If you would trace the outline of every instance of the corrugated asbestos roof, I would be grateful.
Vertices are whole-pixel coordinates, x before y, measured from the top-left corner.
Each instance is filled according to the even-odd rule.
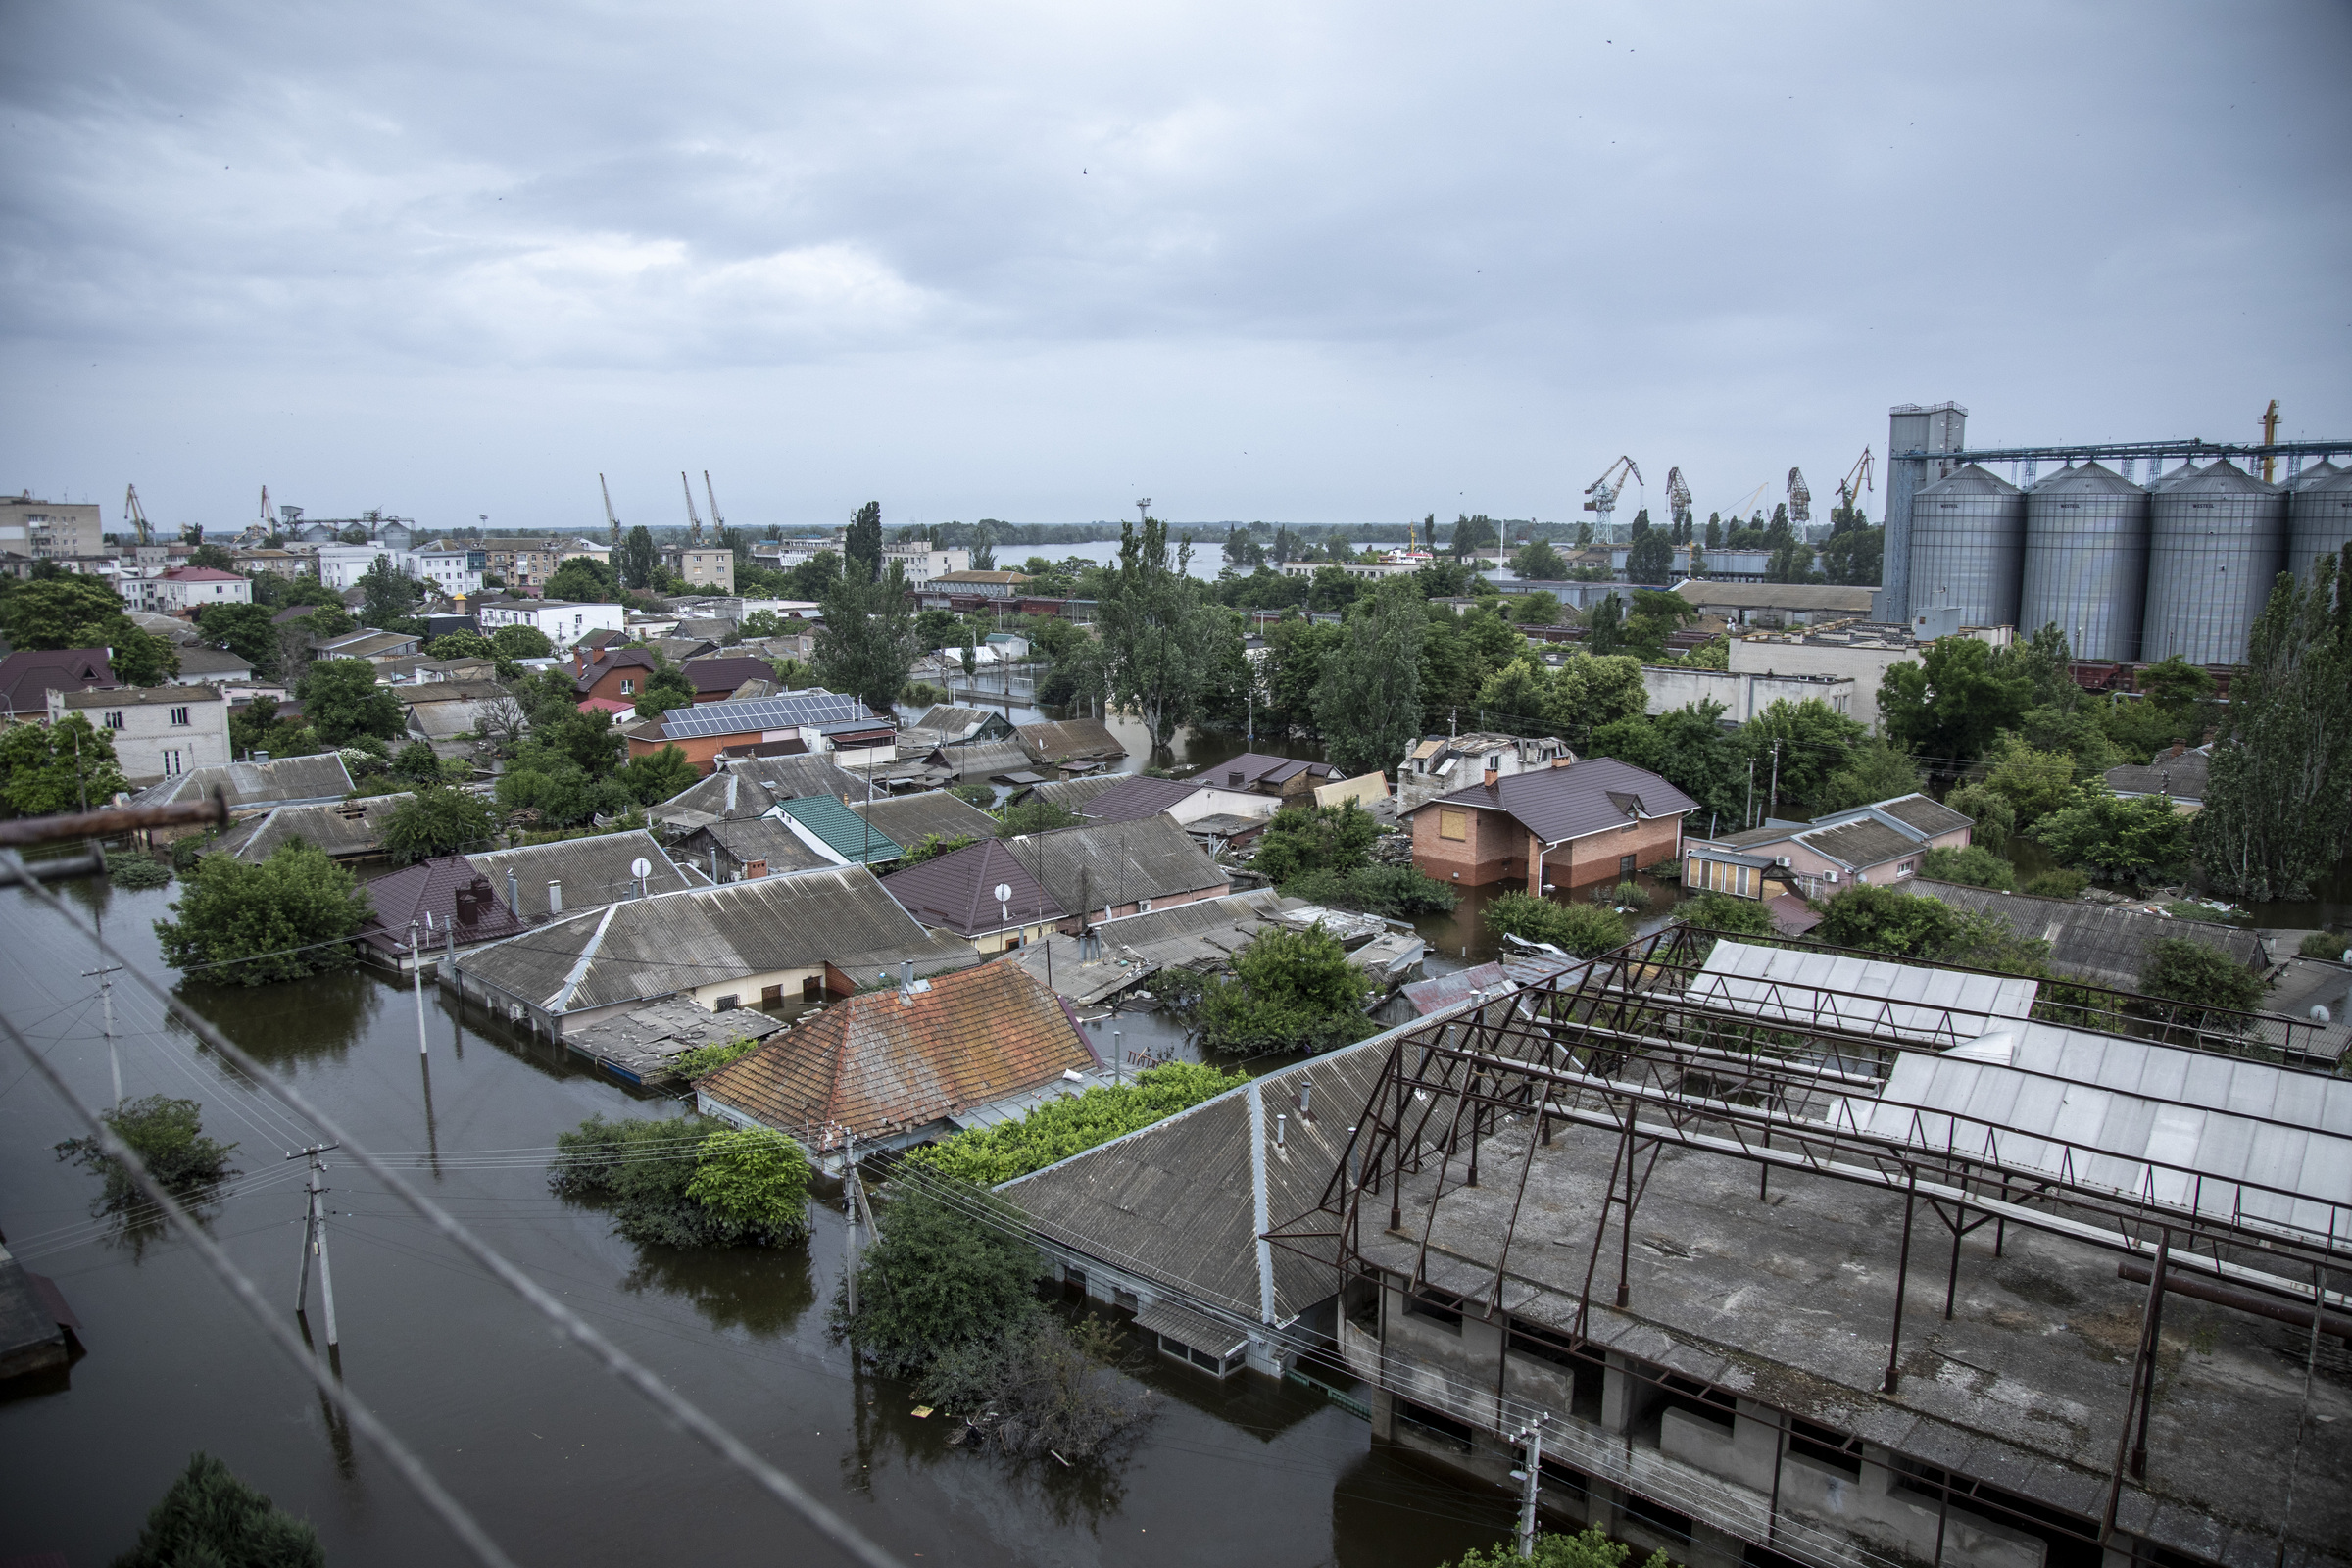
[[[2352,1206],[2352,1081],[2038,1023],[2012,1025],[1939,1056],[1906,1053],[1895,1064],[1877,1102],[1842,1099],[1831,1113],[1861,1129],[1939,1148],[1982,1149],[1994,1142],[2005,1163],[2149,1198],[2161,1205],[2340,1240],[2345,1209]],[[2281,1192],[2251,1191],[2243,1182],[2258,1182]]]
[[[2166,795],[2180,801],[2201,802],[2205,796],[2209,774],[2210,759],[2205,753],[2186,750],[2178,757],[2160,754],[2147,765],[2127,764],[2107,770],[2103,777],[2111,791],[2126,795]]]
[[[991,710],[970,707],[941,704],[929,708],[917,721],[918,728],[937,734],[943,743],[962,741],[987,728],[991,719],[1001,720],[999,734],[1011,726],[1003,722],[1003,715]]]
[[[892,875],[886,885],[894,898],[921,922],[968,937],[1066,916],[1067,912],[1046,892],[1002,840],[991,837],[957,851],[939,856]],[[1009,889],[1009,898],[1001,902],[993,891],[1000,886]]]
[[[732,762],[652,809],[655,815],[668,822],[695,822],[763,815],[781,801],[819,795],[862,797],[866,787],[862,781],[838,766],[825,755],[797,756],[748,759]]]
[[[383,820],[413,796],[403,793],[319,804],[279,806],[230,827],[208,853],[227,854],[247,862],[263,861],[283,842],[298,838],[325,851],[330,857],[345,858],[373,854],[381,850],[380,831]]]
[[[1499,809],[1508,813],[1548,845],[1624,825],[1633,818],[1619,801],[1637,802],[1643,819],[1680,814],[1698,809],[1695,802],[1659,776],[1615,759],[1595,758],[1500,777],[1495,785],[1476,784],[1443,795],[1415,809],[1441,804]]]
[[[1931,837],[1972,827],[1973,819],[1922,794],[1914,794],[1876,804],[1875,808]]]
[[[1736,609],[1775,609],[1809,612],[1831,611],[1859,615],[1870,612],[1872,588],[1826,585],[1748,583],[1709,580],[1679,583],[1674,590],[1694,607],[1720,606]]]
[[[680,891],[700,884],[700,878],[688,878],[647,830],[620,832],[467,856],[475,868],[491,878],[503,900],[507,895],[507,872],[515,873],[519,899],[518,913],[531,920],[549,915],[548,881],[560,881],[564,915],[635,896],[629,867],[640,857],[652,863],[646,886],[648,896]]]
[[[1080,826],[1006,840],[1032,874],[1064,909],[1079,912],[1227,886],[1230,879],[1173,819],[1157,816],[1135,822]]]
[[[752,1009],[738,1007],[712,1012],[685,1000],[671,999],[642,1009],[595,1023],[565,1037],[566,1047],[638,1083],[659,1083],[673,1075],[675,1057],[688,1051],[744,1039],[762,1040],[787,1027],[782,1021]]]
[[[834,966],[859,980],[911,959],[920,974],[969,965],[978,959],[967,943],[922,929],[862,866],[845,866],[630,901],[560,919],[463,960],[464,971],[555,1015],[658,998],[694,987],[725,984],[766,973]]]
[[[355,787],[340,755],[331,752],[319,755],[277,759],[262,762],[235,762],[204,766],[142,791],[132,798],[133,806],[148,807],[204,799],[220,789],[233,810],[272,804],[339,800]]]
[[[2132,908],[2082,902],[2017,895],[1921,878],[1905,884],[1906,891],[1939,900],[1955,907],[1994,915],[2020,937],[2050,942],[2050,965],[2060,972],[2128,990],[2137,990],[2152,943],[2165,938],[2184,938],[2216,949],[2249,969],[2266,963],[2258,934],[2251,930],[2220,923],[2177,919]]]
[[[1803,1023],[1819,1023],[1933,1044],[1954,1045],[2030,1014],[2038,994],[2038,982],[2019,977],[1973,974],[1839,954],[1765,947],[1719,940],[1686,992],[1690,997],[1730,1004],[1750,1015]]]
[[[838,858],[828,857],[807,843],[789,824],[771,817],[716,821],[702,828],[681,843],[681,856],[691,863],[697,863],[697,852],[710,842],[739,862],[765,861],[767,874],[781,874],[842,863]]]
[[[837,798],[828,794],[780,802],[777,808],[817,835],[847,861],[871,863],[886,862],[900,858],[904,849],[879,827],[855,813]]]
[[[1030,765],[1030,759],[1025,751],[1010,739],[947,744],[939,751],[947,765],[960,776],[979,775],[983,776],[1026,770]]]
[[[944,839],[959,837],[994,837],[1000,825],[996,819],[974,806],[941,789],[894,797],[878,797],[869,804],[854,797],[849,808],[904,847],[912,847],[933,833]]]
[[[1849,868],[1860,869],[1922,853],[1919,843],[1879,820],[1868,818],[1797,834],[1793,838],[1824,857]]]
[[[1278,913],[1285,902],[1272,889],[1256,889],[1095,923],[1091,929],[1101,940],[1100,956],[1090,956],[1078,939],[1057,931],[997,961],[1016,964],[1079,1006],[1090,1005],[1141,982],[1168,965],[1201,971],[1224,967]]]
[[[999,1188],[1047,1239],[1171,1289],[1198,1302],[1254,1323],[1261,1316],[1250,1087],[1243,1087]],[[1265,1075],[1254,1082],[1262,1101],[1267,1215],[1275,1224],[1318,1205],[1389,1055],[1386,1035]],[[1289,1321],[1333,1292],[1332,1262],[1303,1255],[1296,1241],[1270,1249],[1276,1321]],[[1312,1119],[1298,1114],[1298,1089],[1312,1084]],[[1283,1148],[1275,1148],[1276,1116],[1288,1116]]]
[[[1549,980],[1580,965],[1584,960],[1543,955],[1517,956],[1405,985],[1402,990],[1416,1016],[1423,1016],[1472,999],[1473,995],[1496,996]]]
[[[878,991],[852,997],[698,1084],[698,1092],[821,1150],[835,1147],[842,1127],[876,1139],[954,1118],[965,1110],[1053,1084],[1068,1071],[1091,1072],[1102,1064],[1065,1008],[1053,995],[1011,966],[996,965],[941,976],[916,992]]]
[[[1037,785],[1020,794],[1017,799],[1049,802],[1082,813],[1087,804],[1100,795],[1122,783],[1133,775],[1107,773],[1049,782]]]
[[[1033,761],[1049,765],[1075,759],[1100,760],[1125,757],[1128,751],[1102,720],[1093,718],[1075,719],[1016,726],[1014,734]]]

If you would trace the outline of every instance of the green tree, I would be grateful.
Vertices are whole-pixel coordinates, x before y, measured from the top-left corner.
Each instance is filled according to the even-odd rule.
[[[2008,892],[2015,888],[2015,867],[2011,862],[1984,848],[1973,845],[1959,848],[1939,847],[1929,850],[1921,861],[1919,874],[1927,878]]]
[[[232,710],[227,720],[232,752],[238,756],[266,752],[272,758],[311,755],[323,749],[316,736],[299,718],[279,719],[277,699],[262,695],[240,710]]]
[[[551,657],[554,651],[551,640],[535,626],[521,623],[500,626],[489,638],[497,656],[507,660],[537,659]]]
[[[1188,576],[1190,544],[1181,544],[1171,557],[1164,523],[1147,516],[1141,529],[1123,523],[1119,561],[1104,585],[1097,614],[1114,700],[1138,712],[1154,751],[1165,749],[1178,729],[1196,716],[1204,691],[1223,662],[1224,642],[1241,638],[1238,617],[1204,598],[1202,587]]]
[[[2342,858],[2352,827],[2352,545],[2339,559],[2321,557],[2306,580],[2282,573],[2250,636],[2247,664],[2230,682],[2228,741],[2214,749],[2204,809],[2196,824],[2195,841],[2207,874],[2219,887],[2253,898],[2300,898]]]
[[[268,606],[248,603],[224,603],[199,608],[194,618],[207,643],[234,654],[252,664],[257,674],[274,674],[278,641],[271,612]]]
[[[666,666],[657,670],[646,682],[638,695],[635,707],[636,717],[645,718],[653,717],[670,710],[694,707],[696,700],[696,689],[692,681],[678,668]]]
[[[711,1133],[700,1147],[685,1194],[724,1222],[758,1237],[798,1239],[808,1234],[807,1200],[809,1166],[791,1140],[768,1130],[729,1129]]]
[[[1990,745],[1997,731],[2016,728],[2034,693],[2030,679],[1998,669],[1990,647],[1970,637],[1946,636],[1931,644],[1920,662],[1903,661],[1890,666],[1882,680],[1879,703],[1885,730],[1898,743],[1948,770],[1977,758]]]
[[[1674,913],[1690,925],[1733,934],[1768,937],[1778,935],[1769,909],[1761,900],[1744,898],[1709,889],[1677,906]]]
[[[1543,714],[1556,732],[1568,739],[1572,747],[1583,748],[1597,729],[1623,718],[1641,716],[1646,711],[1647,696],[1639,660],[1632,657],[1580,655],[1566,660],[1551,680]]]
[[[196,1101],[150,1095],[102,1112],[99,1119],[129,1149],[152,1179],[172,1196],[192,1200],[238,1172],[227,1163],[238,1145],[223,1144],[203,1135],[200,1105]],[[99,1213],[122,1213],[139,1208],[145,1202],[127,1167],[105,1151],[94,1136],[64,1141],[54,1147],[59,1159],[74,1161],[104,1178],[103,1194],[93,1206]]]
[[[1665,659],[1668,637],[1675,631],[1699,619],[1698,611],[1679,594],[1636,587],[1632,592],[1633,608],[1622,623],[1622,645],[1625,651],[1649,663]]]
[[[406,733],[406,715],[397,695],[377,683],[375,666],[362,659],[319,659],[310,664],[295,687],[310,728],[329,745],[340,746],[359,736],[372,736],[390,742]]]
[[[254,985],[351,966],[357,956],[347,940],[365,924],[371,910],[368,896],[349,870],[304,841],[288,840],[258,865],[223,855],[204,856],[182,878],[180,898],[167,907],[177,918],[153,923],[166,963],[180,970],[201,970],[208,983]]]
[[[133,1548],[114,1559],[116,1568],[323,1568],[326,1555],[309,1524],[274,1506],[270,1497],[240,1481],[221,1461],[200,1451],[149,1514]]]
[[[733,1129],[708,1118],[690,1115],[674,1119],[608,1121],[598,1115],[558,1136],[558,1154],[550,1169],[550,1187],[563,1197],[605,1204],[623,1237],[637,1243],[691,1248],[787,1245],[807,1238],[806,1210],[807,1166],[797,1148],[781,1133]]]
[[[1511,619],[1521,625],[1550,626],[1560,623],[1561,609],[1558,597],[1547,591],[1512,595],[1508,603],[1508,614]]]
[[[1811,546],[1794,540],[1786,540],[1775,546],[1768,559],[1764,573],[1765,581],[1780,583],[1801,583],[1811,579],[1815,553]]]
[[[1720,550],[1724,543],[1724,529],[1719,513],[1711,513],[1704,531],[1703,546],[1704,550],[1711,553]]]
[[[1370,989],[1363,975],[1348,963],[1344,946],[1318,924],[1306,930],[1266,929],[1235,956],[1233,980],[1213,975],[1204,982],[1198,1011],[1202,1046],[1243,1055],[1273,1050],[1325,1050],[1368,1036],[1375,1028],[1362,1010]]]
[[[0,803],[11,816],[46,815],[103,808],[129,785],[119,767],[110,733],[92,726],[82,713],[74,710],[53,724],[23,722],[0,727]]]
[[[2071,805],[2043,816],[2028,833],[2064,864],[2085,869],[2103,878],[2152,884],[2174,881],[2186,871],[2190,851],[2190,825],[2166,796],[2119,798],[2096,778],[2077,791]]]
[[[1638,584],[1658,584],[1670,581],[1674,558],[1673,541],[1665,531],[1652,528],[1645,508],[1637,514],[1631,535],[1627,565],[1628,581]]]
[[[178,651],[168,640],[141,630],[124,612],[122,599],[104,581],[72,573],[8,583],[0,594],[0,630],[16,650],[111,648],[111,664],[117,678],[127,686],[146,687],[162,684],[179,671]]]
[[[1882,577],[1885,534],[1884,528],[1865,527],[1835,534],[1824,545],[1821,552],[1823,573],[1831,583],[1857,586],[1879,586]]]
[[[388,555],[379,554],[358,582],[365,595],[361,616],[366,624],[384,630],[403,629],[414,613],[417,604],[417,583],[394,565]]]
[[[655,585],[660,566],[660,556],[650,532],[644,525],[634,525],[627,532],[618,551],[616,564],[620,579],[631,589],[650,589]]]
[[[1821,785],[1813,808],[1819,812],[1834,812],[1921,791],[1923,781],[1916,763],[1908,754],[1874,734],[1855,744],[1842,762]]]
[[[790,589],[786,597],[805,602],[821,603],[845,575],[842,557],[831,551],[817,551],[809,560],[795,566],[790,573]]]
[[[1824,918],[1812,935],[1824,944],[2031,975],[2047,973],[2048,943],[2020,937],[2004,920],[1984,914],[1957,909],[1932,897],[1908,895],[1889,887],[1856,883],[1840,891],[1824,906]]]
[[[1576,956],[1589,957],[1620,948],[1633,938],[1625,919],[1612,908],[1600,905],[1561,903],[1520,891],[1510,891],[1492,898],[1482,914],[1485,925],[1497,937],[1508,936],[1554,946]]]
[[[491,839],[496,831],[496,818],[486,798],[469,792],[420,780],[410,799],[398,806],[384,821],[380,835],[386,855],[398,863],[450,854]]]
[[[1542,1530],[1535,1537],[1532,1556],[1519,1553],[1512,1543],[1503,1543],[1482,1551],[1474,1548],[1450,1568],[1624,1568],[1632,1549],[1627,1545],[1609,1539],[1596,1526],[1571,1536]],[[1667,1556],[1662,1550],[1652,1552],[1642,1568],[1668,1568]]]
[[[1420,647],[1427,612],[1408,584],[1391,583],[1349,616],[1345,643],[1326,663],[1314,697],[1315,721],[1325,737],[1327,759],[1347,777],[1397,767],[1420,729]]]
[[[1363,580],[1349,573],[1341,564],[1329,564],[1317,568],[1309,583],[1305,605],[1313,612],[1335,612],[1344,611],[1360,597],[1364,588]]]
[[[584,603],[621,603],[625,601],[618,576],[612,566],[591,557],[582,556],[564,561],[543,585],[546,599]]]
[[[1515,576],[1523,580],[1544,581],[1565,580],[1569,570],[1567,563],[1548,542],[1535,541],[1524,546],[1509,558],[1509,568]]]
[[[902,568],[896,563],[878,580],[864,580],[855,571],[838,580],[823,602],[823,622],[816,636],[813,658],[816,674],[828,687],[857,696],[877,712],[888,713],[921,653],[910,597],[906,591]],[[874,526],[878,548],[878,514]]]
[[[1586,627],[1585,650],[1595,655],[1608,655],[1616,653],[1621,645],[1624,616],[1624,606],[1618,595],[1613,591],[1586,612]]]
[[[443,635],[427,644],[424,651],[435,661],[453,661],[463,659],[495,660],[499,652],[492,640],[476,631],[460,630]]]
[[[1369,851],[1382,833],[1379,822],[1352,799],[1339,807],[1296,806],[1277,810],[1259,841],[1250,865],[1276,883],[1287,882],[1304,872],[1316,870],[1346,870],[1368,864]]]
[[[634,759],[619,769],[614,777],[641,804],[652,805],[671,799],[693,785],[700,776],[699,771],[680,747],[666,743],[660,750]]]
[[[857,510],[847,529],[844,553],[846,557],[845,568],[853,578],[868,583],[879,580],[882,573],[883,537],[879,503],[870,501]]]
[[[859,1312],[853,1318],[839,1302],[831,1319],[835,1337],[847,1339],[865,1363],[888,1377],[914,1378],[925,1372],[938,1357],[1001,1343],[1027,1328],[1043,1311],[1033,1288],[1042,1263],[1025,1237],[1025,1218],[991,1192],[931,1176],[893,1194],[887,1222],[863,1256],[858,1279]]]
[[[1008,838],[1081,825],[1082,819],[1077,813],[1056,803],[1033,797],[1019,804],[1006,807],[1000,814],[999,836]]]
[[[438,783],[441,778],[440,760],[426,741],[414,741],[403,747],[392,761],[390,771],[397,777],[418,784]]]
[[[1452,528],[1450,543],[1452,553],[1458,558],[1465,558],[1494,549],[1500,539],[1494,521],[1483,514],[1475,516],[1460,514]]]
[[[2150,944],[2139,979],[2139,990],[2148,995],[2241,1012],[2259,1008],[2267,988],[2261,975],[2239,963],[2226,952],[2188,937],[2167,937]],[[2208,1014],[2193,1014],[2178,1020],[2189,1028],[2243,1027],[2238,1022]]]
[[[1550,721],[1545,712],[1550,699],[1550,677],[1543,666],[1530,658],[1521,657],[1502,665],[1483,681],[1476,696],[1481,724],[1523,734],[1542,731]]]
[[[1986,754],[1984,773],[1949,792],[1946,804],[1977,820],[1976,842],[1993,852],[2002,851],[2010,834],[2031,828],[2051,812],[2075,802],[2076,759],[2065,752],[2036,750],[2015,733],[2003,733]]]

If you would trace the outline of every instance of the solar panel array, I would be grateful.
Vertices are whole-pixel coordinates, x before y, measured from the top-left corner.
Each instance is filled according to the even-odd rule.
[[[673,709],[664,714],[664,736],[670,739],[697,738],[745,732],[870,720],[872,714],[857,697],[821,691],[803,692],[701,705],[688,709]]]

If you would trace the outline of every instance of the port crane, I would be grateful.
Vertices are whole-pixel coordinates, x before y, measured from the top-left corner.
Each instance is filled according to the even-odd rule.
[[[151,543],[151,529],[136,493],[135,483],[127,487],[124,505],[123,521],[134,527],[137,544],[143,547]]]
[[[1638,467],[1631,456],[1621,456],[1583,493],[1592,498],[1583,503],[1583,509],[1596,514],[1595,539],[1601,543],[1610,543],[1610,518],[1627,477],[1637,485],[1646,487]],[[1620,469],[1624,469],[1624,477],[1620,477]]]
[[[694,508],[689,480],[685,471],[681,469],[681,483],[690,524],[688,542],[689,546],[700,546],[703,536],[703,521]]]
[[[1862,526],[1859,501],[1860,494],[1873,490],[1873,461],[1871,449],[1866,445],[1858,459],[1838,486],[1842,509],[1847,513],[1848,526]]]
[[[1787,484],[1787,501],[1790,525],[1801,537],[1802,525],[1810,521],[1810,491],[1798,467],[1792,466],[1788,473]]]
[[[604,507],[607,514],[612,543],[617,547],[622,541],[622,530],[610,498],[609,486],[604,474],[599,472],[600,488],[603,494]]]
[[[723,535],[725,525],[715,496],[709,471],[705,469],[706,489],[710,518],[710,527],[714,537]]]
[[[1689,535],[1692,500],[1690,491],[1678,466],[1670,467],[1666,488],[1671,520],[1677,537]]]

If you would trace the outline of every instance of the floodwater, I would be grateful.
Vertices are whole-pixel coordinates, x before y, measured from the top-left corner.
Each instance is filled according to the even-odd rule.
[[[1306,1389],[1244,1378],[1224,1387],[1170,1363],[1138,1371],[1168,1397],[1135,1452],[1106,1473],[1014,1464],[946,1446],[944,1423],[913,1418],[904,1386],[857,1374],[822,1326],[842,1269],[839,1214],[823,1205],[807,1249],[686,1254],[619,1240],[603,1215],[550,1195],[543,1174],[557,1133],[589,1116],[665,1115],[678,1107],[575,1068],[558,1050],[490,1032],[426,992],[424,1060],[411,993],[369,971],[193,998],[230,1037],[287,1076],[488,1240],[686,1395],[911,1564],[1346,1564],[1352,1568],[1426,1568],[1508,1533],[1510,1499],[1445,1482],[1370,1446],[1365,1424]],[[0,1400],[8,1498],[0,1513],[0,1559],[49,1550],[94,1565],[128,1547],[146,1511],[200,1447],[316,1526],[336,1568],[462,1560],[462,1552],[368,1446],[350,1437],[186,1248],[169,1236],[129,1239],[88,1217],[98,1179],[48,1152],[80,1128],[21,1063],[0,1061],[0,1226],[28,1268],[54,1278],[79,1318],[86,1353],[68,1373]],[[331,1250],[344,1377],[524,1564],[837,1560],[787,1512],[672,1430],[358,1171],[329,1154]],[[317,1135],[233,1077],[135,987],[118,985],[114,1000],[124,1091],[199,1100],[209,1135],[237,1142],[237,1191],[215,1208],[210,1228],[271,1302],[291,1308],[298,1261],[301,1165],[281,1156]],[[90,943],[13,889],[0,896],[15,936],[0,962],[0,1004],[93,1103],[111,1093]],[[142,971],[163,975],[149,927],[172,892],[129,892],[77,888]]]

